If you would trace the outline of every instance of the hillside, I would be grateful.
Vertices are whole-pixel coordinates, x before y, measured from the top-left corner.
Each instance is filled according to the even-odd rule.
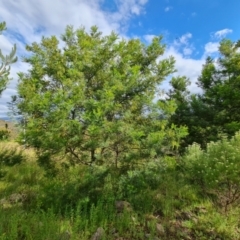
[[[0,119],[0,129],[5,129],[6,127],[6,125],[11,134],[11,139],[16,139],[17,136],[19,132],[18,128],[15,126],[15,122],[14,124],[13,122],[2,119]]]

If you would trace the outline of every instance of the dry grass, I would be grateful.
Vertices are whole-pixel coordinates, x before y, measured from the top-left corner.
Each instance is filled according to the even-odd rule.
[[[15,142],[15,138],[16,140],[19,134],[19,130],[15,124],[15,123],[8,121],[7,121],[0,119],[0,129],[6,129],[6,126],[10,133],[10,137],[9,141],[6,141],[0,142],[0,151],[4,149],[13,150],[19,152],[21,151],[24,155],[27,161],[35,161],[36,159],[36,154],[33,148],[27,148],[25,149],[23,145],[22,147],[19,143]]]
[[[26,149],[18,143],[13,141],[8,141],[4,142],[0,142],[0,151],[3,150],[11,150],[9,151],[13,150],[18,152],[22,152],[24,155],[26,160],[30,162],[36,160],[36,153],[34,149],[30,148],[26,148]]]
[[[0,129],[6,129],[7,126],[7,128],[10,132],[10,138],[11,140],[16,139],[19,133],[19,129],[16,127],[15,123],[8,121],[7,121],[0,119]]]

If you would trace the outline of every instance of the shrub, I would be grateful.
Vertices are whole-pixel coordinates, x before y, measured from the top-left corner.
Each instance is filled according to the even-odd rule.
[[[9,139],[10,135],[10,131],[9,131],[6,129],[4,129],[0,128],[0,141],[6,140]]]
[[[11,166],[15,166],[13,165],[20,164],[24,159],[24,157],[21,151],[16,150],[12,149],[0,149],[0,165]]]
[[[230,205],[239,203],[240,199],[240,184],[239,186],[240,178],[240,132],[237,132],[235,136],[230,140],[223,136],[219,142],[212,142],[207,145],[206,151],[201,150],[200,146],[198,144],[194,144],[188,148],[188,152],[184,158],[184,161],[186,165],[186,169],[189,175],[191,181],[201,186],[202,190],[213,195],[216,199],[219,204],[224,207],[225,211],[227,211]]]
[[[8,168],[13,166],[17,164],[19,164],[24,161],[24,156],[22,151],[17,149],[13,149],[6,146],[0,146],[0,178],[4,177],[7,172]]]

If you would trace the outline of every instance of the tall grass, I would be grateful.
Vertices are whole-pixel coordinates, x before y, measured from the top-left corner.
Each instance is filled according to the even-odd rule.
[[[227,213],[222,211],[220,207],[209,194],[204,195],[202,187],[195,183],[196,175],[186,171],[190,168],[193,172],[195,161],[185,163],[186,159],[179,163],[169,158],[161,159],[157,162],[145,164],[144,168],[127,170],[126,174],[121,174],[121,170],[111,170],[101,166],[90,167],[86,166],[77,166],[49,165],[55,168],[55,172],[52,176],[50,170],[48,175],[45,168],[39,165],[35,154],[31,154],[11,143],[7,145],[0,145],[0,154],[2,175],[0,179],[0,240],[34,239],[78,239],[85,240],[90,239],[99,228],[104,229],[101,239],[153,239],[157,237],[161,239],[224,239],[238,240],[240,235],[239,229],[240,223],[239,217],[240,211],[239,206],[234,205]],[[130,204],[130,208],[123,208],[120,212],[116,205],[116,201],[124,201]],[[198,183],[201,182],[200,175],[197,175]],[[203,154],[204,162],[207,157]],[[187,156],[192,158],[194,154]]]

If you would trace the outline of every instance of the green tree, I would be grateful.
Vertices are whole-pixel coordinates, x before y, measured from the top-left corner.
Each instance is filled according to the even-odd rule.
[[[15,56],[16,52],[16,44],[14,44],[14,46],[10,54],[5,56],[4,57],[0,49],[0,59],[1,63],[0,68],[0,96],[2,93],[4,89],[5,91],[8,81],[9,83],[10,78],[9,77],[10,71],[10,67],[9,65],[16,62],[17,61],[17,57]],[[4,22],[0,23],[0,35],[4,30],[8,29],[6,28],[6,24],[7,23]]]
[[[177,105],[177,108],[175,112],[171,117],[171,122],[177,125],[185,125],[186,123],[187,118],[189,114],[189,95],[190,93],[187,88],[190,84],[190,81],[185,77],[173,77],[170,82],[170,84],[172,87],[167,94],[169,100],[170,99],[171,99],[175,101]]]
[[[137,39],[128,40],[122,40],[114,33],[103,37],[96,27],[92,27],[88,34],[83,27],[75,31],[69,25],[61,38],[64,43],[64,48],[60,50],[58,39],[54,36],[47,38],[43,37],[40,44],[34,43],[25,48],[33,54],[23,60],[32,66],[28,73],[19,73],[18,93],[20,98],[18,102],[18,108],[26,117],[27,124],[26,131],[26,138],[28,144],[41,150],[52,154],[64,151],[72,161],[85,164],[104,164],[117,166],[122,165],[132,166],[140,161],[155,159],[162,155],[166,149],[177,146],[180,138],[186,135],[186,129],[172,125],[168,127],[168,119],[175,109],[174,101],[169,101],[165,104],[153,101],[158,91],[158,86],[168,75],[174,71],[174,61],[172,57],[158,62],[157,58],[164,53],[165,46],[160,43],[162,37],[155,37],[150,45],[146,46]],[[164,112],[167,118],[159,122],[159,112]]]
[[[202,89],[203,93],[201,94],[190,94],[186,88],[188,84],[187,80],[183,78],[179,78],[171,81],[172,89],[168,94],[169,98],[167,98],[176,100],[177,106],[176,112],[171,118],[171,122],[177,125],[187,125],[188,127],[189,135],[183,140],[182,147],[184,147],[195,142],[200,144],[204,148],[206,147],[208,142],[218,140],[223,132],[229,136],[229,137],[234,135],[234,133],[240,129],[240,115],[239,111],[240,101],[240,54],[239,50],[240,46],[239,42],[235,43],[229,40],[224,40],[220,43],[219,52],[220,56],[216,62],[210,57],[207,58],[197,82],[198,86]]]
[[[173,77],[170,82],[170,84],[172,88],[167,92],[167,96],[166,101],[172,100],[176,102],[177,107],[175,111],[171,116],[169,120],[169,125],[173,124],[177,126],[184,126],[184,125],[188,127],[190,114],[190,108],[189,103],[190,99],[190,93],[187,88],[190,84],[190,81],[185,77]],[[186,137],[185,139],[181,139],[181,141],[180,148],[178,149],[181,153],[187,145],[187,140],[190,138]]]
[[[240,115],[239,111],[240,101],[240,46],[239,42],[235,43],[229,40],[223,40],[220,44],[219,50],[220,56],[216,64],[214,62],[212,58],[208,58],[203,68],[202,73],[198,80],[198,84],[204,91],[203,97],[203,101],[209,108],[214,113],[213,124],[218,130],[226,133],[230,136],[233,136],[235,132],[240,129]]]
[[[213,125],[214,111],[210,110],[209,106],[203,101],[202,95],[198,94],[192,94],[186,89],[189,84],[188,80],[181,78],[180,83],[176,83],[170,82],[173,88],[169,91],[168,96],[168,100],[170,99],[175,100],[177,104],[177,108],[175,112],[170,119],[170,123],[178,126],[182,125],[183,126],[187,126],[188,130],[188,135],[181,140],[179,151],[180,153],[184,153],[187,146],[195,142],[201,145],[204,149],[209,141],[216,141],[218,132],[216,126]],[[180,88],[181,84],[185,85],[185,88]],[[185,81],[185,83],[181,82],[182,81]],[[179,86],[175,84],[180,84]]]

